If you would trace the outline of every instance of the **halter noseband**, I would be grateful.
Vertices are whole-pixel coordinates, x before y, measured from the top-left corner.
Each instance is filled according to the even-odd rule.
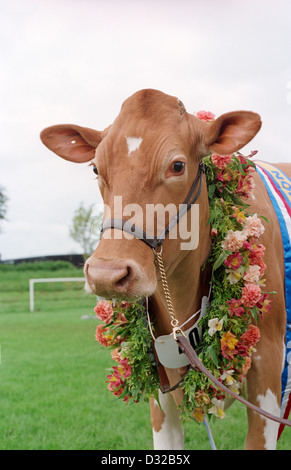
[[[103,223],[100,234],[100,239],[107,228],[108,229],[118,229],[130,233],[136,238],[144,242],[151,248],[155,250],[157,247],[161,247],[167,235],[174,226],[179,223],[180,218],[186,213],[196,201],[201,193],[202,185],[202,177],[205,170],[204,162],[200,162],[198,171],[196,177],[184,202],[182,207],[172,219],[162,233],[158,236],[150,235],[138,227],[137,227],[129,221],[122,219],[118,219],[112,218],[108,219]],[[197,185],[199,185],[196,194],[195,192]]]

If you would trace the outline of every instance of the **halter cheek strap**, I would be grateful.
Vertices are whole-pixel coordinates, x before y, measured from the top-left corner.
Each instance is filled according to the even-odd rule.
[[[161,247],[165,239],[174,226],[178,224],[180,219],[185,215],[196,201],[201,193],[202,185],[202,177],[205,170],[204,163],[201,162],[195,179],[191,187],[187,197],[182,205],[181,209],[177,213],[169,223],[162,233],[158,236],[148,234],[140,228],[133,224],[129,221],[122,219],[110,218],[105,221],[102,226],[100,236],[101,237],[106,230],[115,228],[131,234],[136,238],[146,243],[151,248],[155,250],[157,247]]]

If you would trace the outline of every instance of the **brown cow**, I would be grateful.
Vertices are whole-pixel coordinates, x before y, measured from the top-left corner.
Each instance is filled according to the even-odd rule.
[[[256,113],[241,111],[228,113],[221,116],[210,125],[187,113],[182,103],[175,98],[155,90],[143,90],[134,94],[123,103],[120,113],[112,125],[101,132],[73,125],[60,125],[49,127],[42,132],[41,137],[44,144],[58,155],[67,160],[80,163],[92,161],[98,174],[98,183],[107,210],[113,211],[114,195],[122,196],[123,206],[134,203],[145,209],[145,204],[175,204],[176,209],[185,199],[197,173],[201,159],[212,152],[225,155],[238,151],[254,137],[261,126],[260,118]],[[271,314],[260,323],[261,337],[247,380],[249,401],[276,415],[280,414],[281,378],[286,317],[285,311],[283,250],[280,230],[276,215],[260,176],[255,174],[256,186],[250,212],[266,215],[272,228],[265,231],[261,241],[266,246],[265,262],[270,269],[266,271],[266,283],[269,291],[277,291]],[[128,299],[151,296],[151,308],[157,320],[156,334],[171,334],[171,327],[160,277],[156,270],[153,252],[147,245],[116,228],[106,231],[95,251],[87,261],[84,268],[87,288],[91,293],[106,297]],[[163,245],[163,257],[170,290],[177,318],[182,323],[200,308],[202,296],[208,295],[210,273],[201,270],[210,250],[209,211],[207,188],[204,175],[199,200],[199,245],[197,249],[180,250],[181,239],[178,233],[177,239],[167,237]],[[171,394],[161,395],[162,411],[153,400],[151,410],[155,449],[183,449],[183,436],[176,404],[181,402],[181,390],[177,389]],[[276,447],[278,424],[264,418],[252,411],[248,411],[248,432],[246,438],[246,449],[271,449]],[[185,373],[185,369],[171,369],[166,369],[170,385],[177,383]],[[281,164],[282,169],[291,177],[291,166]],[[105,210],[104,219],[108,219],[109,215]]]

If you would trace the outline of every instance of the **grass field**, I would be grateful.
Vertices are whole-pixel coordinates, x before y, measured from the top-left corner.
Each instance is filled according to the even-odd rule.
[[[105,384],[107,370],[112,364],[110,354],[95,342],[95,332],[97,321],[94,315],[95,297],[84,294],[81,283],[36,284],[35,289],[35,313],[29,312],[28,278],[59,277],[82,277],[82,271],[64,263],[43,263],[15,268],[0,265],[0,416],[0,450],[15,450],[115,450],[152,449],[152,438],[148,405],[144,403],[128,406],[111,395]],[[246,429],[246,413],[243,406],[236,404],[227,411],[226,419],[211,423],[212,432],[218,449],[243,449]],[[204,425],[191,424],[187,428],[185,449],[211,449]],[[291,431],[288,427],[279,440],[278,449],[291,449]]]

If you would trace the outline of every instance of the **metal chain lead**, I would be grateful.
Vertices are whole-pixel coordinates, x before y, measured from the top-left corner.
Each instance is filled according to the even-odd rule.
[[[173,329],[174,338],[177,339],[176,336],[177,333],[184,334],[180,327],[179,326],[179,322],[175,314],[168,285],[166,274],[163,261],[162,258],[162,248],[161,251],[157,253],[154,249],[155,258],[157,262],[161,277],[164,293],[168,309],[171,319],[171,325]]]

